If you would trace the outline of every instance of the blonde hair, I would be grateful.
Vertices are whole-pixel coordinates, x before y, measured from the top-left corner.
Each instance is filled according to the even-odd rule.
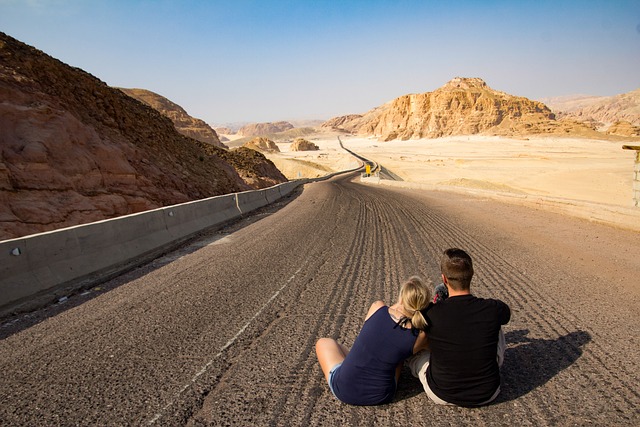
[[[423,309],[427,307],[431,299],[431,294],[429,286],[418,276],[412,276],[405,282],[401,286],[399,297],[411,323],[413,328],[423,330],[427,328],[427,323],[421,311]]]

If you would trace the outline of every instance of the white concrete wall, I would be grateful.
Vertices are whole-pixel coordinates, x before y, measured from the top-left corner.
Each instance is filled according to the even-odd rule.
[[[114,276],[131,267],[141,264],[166,251],[199,232],[271,203],[288,194],[307,180],[286,182],[266,189],[224,195],[87,224],[0,242],[0,314],[22,304],[33,304],[33,297],[43,294],[55,299],[54,290],[79,288],[87,284]]]

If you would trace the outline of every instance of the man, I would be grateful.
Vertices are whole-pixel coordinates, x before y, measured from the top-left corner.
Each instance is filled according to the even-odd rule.
[[[424,309],[423,314],[428,323],[427,336],[430,350],[421,352],[409,359],[409,365],[414,376],[419,378],[429,398],[439,404],[452,404],[462,406],[478,406],[487,404],[495,399],[500,391],[500,367],[504,358],[505,342],[501,327],[510,320],[510,309],[504,302],[494,299],[484,299],[473,296],[470,291],[470,285],[473,274],[473,266],[471,258],[465,251],[455,248],[445,250],[441,259],[441,270],[443,282],[448,292],[448,297]]]

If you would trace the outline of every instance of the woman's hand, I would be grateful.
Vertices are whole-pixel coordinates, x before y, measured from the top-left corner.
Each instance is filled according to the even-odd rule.
[[[428,342],[426,333],[424,331],[420,331],[413,348],[413,354],[415,354],[423,350],[428,349]]]

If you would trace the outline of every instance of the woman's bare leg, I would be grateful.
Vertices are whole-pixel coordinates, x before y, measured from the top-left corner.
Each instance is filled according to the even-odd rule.
[[[330,370],[336,365],[343,362],[349,351],[346,347],[338,343],[334,339],[328,338],[322,338],[317,341],[315,348],[317,357],[324,375],[327,380],[328,380]]]

